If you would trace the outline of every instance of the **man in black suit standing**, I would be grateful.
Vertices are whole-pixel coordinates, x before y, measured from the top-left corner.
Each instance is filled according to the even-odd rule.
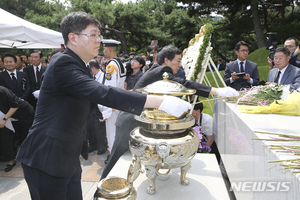
[[[238,91],[244,88],[249,88],[258,84],[259,80],[259,75],[257,65],[256,63],[246,60],[248,56],[249,52],[249,46],[246,42],[242,41],[240,41],[236,44],[235,49],[235,54],[236,54],[238,58],[234,61],[227,64],[226,67],[224,75],[224,80],[227,86],[229,86],[237,90]]]
[[[26,73],[19,71],[16,70],[17,64],[17,59],[15,55],[11,54],[6,54],[3,56],[3,60],[4,66],[6,70],[1,73],[0,74],[0,85],[1,85],[9,89],[14,93],[20,98],[24,100],[27,100],[30,93],[30,85],[27,74]]]
[[[3,57],[4,62],[4,66],[7,70],[1,73],[0,74],[0,85],[5,87],[11,90],[15,95],[21,99],[26,100],[27,100],[30,94],[30,86],[27,75],[25,72],[18,71],[16,70],[17,64],[16,62],[17,60],[16,56],[12,54],[5,54]],[[16,138],[17,143],[20,144],[23,142],[26,137],[28,133],[28,130],[31,124],[27,124],[26,128],[20,121],[14,121],[13,124],[15,128]]]
[[[37,50],[33,50],[30,55],[31,63],[33,65],[29,65],[22,70],[27,73],[30,82],[31,92],[28,101],[35,109],[36,107],[37,99],[34,97],[33,92],[40,90],[41,83],[42,79],[41,78],[45,71],[47,67],[47,66],[41,64],[43,57],[43,55],[41,51]]]
[[[80,154],[87,160],[88,155],[88,151],[86,139],[86,130],[87,118],[90,108],[90,102],[125,111],[140,115],[144,107],[157,108],[178,117],[191,108],[190,104],[175,97],[156,96],[141,94],[114,87],[109,87],[99,83],[93,79],[87,64],[90,60],[98,54],[100,44],[103,37],[100,34],[100,23],[98,20],[84,12],[72,12],[63,18],[61,25],[62,33],[66,47],[65,53],[58,53],[53,56],[45,74],[41,88],[34,121],[27,137],[20,148],[18,153],[17,158],[22,164],[25,179],[27,183],[33,200],[58,200],[62,199],[67,200],[82,200],[81,179],[81,173],[82,171],[79,158]]]

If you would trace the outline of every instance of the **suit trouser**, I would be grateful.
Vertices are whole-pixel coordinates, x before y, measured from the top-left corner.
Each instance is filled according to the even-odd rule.
[[[105,178],[109,173],[118,160],[129,148],[129,146],[130,132],[137,126],[134,118],[134,114],[123,112],[121,112],[118,117],[115,126],[116,124],[116,136],[111,153],[111,154],[105,167],[101,176],[101,179]]]
[[[88,117],[87,130],[87,134],[89,142],[90,147],[92,148],[96,148],[97,150],[106,152],[107,148],[106,130],[106,126],[104,121],[102,122],[99,121],[99,118],[95,112],[97,111],[93,111],[89,113]]]
[[[15,150],[14,146],[15,138],[15,133],[12,133],[14,132],[10,130],[5,127],[0,129],[0,160],[3,161],[10,161],[14,159],[15,159]]]
[[[77,167],[76,171],[71,175],[67,177],[58,177],[52,176],[38,169],[33,168],[26,165],[22,163],[23,170],[25,179],[27,183],[30,193],[32,200],[82,200],[81,179],[81,174],[82,170],[79,161],[77,166],[69,166],[72,167]]]
[[[16,136],[16,140],[19,147],[20,146],[26,138],[28,134],[28,132],[32,124],[32,122],[13,121],[12,123],[15,129]]]

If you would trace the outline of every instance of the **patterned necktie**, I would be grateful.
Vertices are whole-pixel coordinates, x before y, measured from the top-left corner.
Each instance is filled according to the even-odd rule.
[[[274,82],[278,84],[279,79],[281,72],[282,71],[278,71],[277,77],[275,78]]]
[[[240,62],[240,72],[244,72],[243,62]]]

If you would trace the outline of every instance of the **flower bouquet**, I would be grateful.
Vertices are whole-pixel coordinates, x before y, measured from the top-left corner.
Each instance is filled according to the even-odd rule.
[[[288,85],[277,86],[271,85],[266,86],[255,86],[250,89],[246,90],[240,92],[240,96],[234,100],[239,104],[238,109],[243,112],[248,113],[256,114],[261,113],[270,113],[288,115],[300,115],[300,93],[297,91],[290,92]],[[234,101],[232,98],[230,101]]]
[[[197,153],[208,153],[212,150],[211,149],[207,144],[207,140],[206,137],[202,134],[201,133],[201,126],[196,126],[192,128],[198,133],[199,139],[199,144],[198,148]]]
[[[229,98],[228,102],[235,102],[238,104],[242,105],[263,106],[268,106],[276,100],[280,100],[282,96],[282,95],[286,95],[287,91],[289,94],[289,87],[284,86],[272,85],[266,85],[264,86],[256,86],[252,87],[249,89],[245,89],[239,92],[240,95],[237,97]]]

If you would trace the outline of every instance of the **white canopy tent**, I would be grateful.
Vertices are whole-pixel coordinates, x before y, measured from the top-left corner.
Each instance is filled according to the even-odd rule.
[[[34,24],[16,16],[0,8],[0,48],[7,48],[30,49],[41,49],[60,48],[63,43],[63,38],[61,33],[41,26]]]

